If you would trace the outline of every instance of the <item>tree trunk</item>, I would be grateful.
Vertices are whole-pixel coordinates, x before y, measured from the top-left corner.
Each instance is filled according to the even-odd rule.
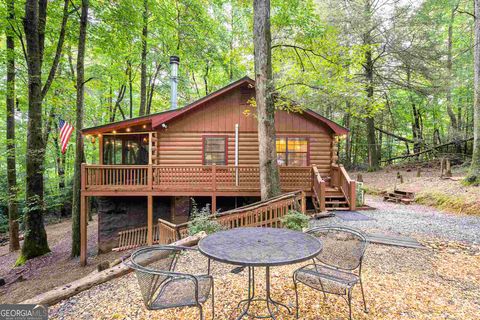
[[[59,194],[66,199],[65,188],[65,171],[64,169],[66,157],[64,153],[62,155],[59,140],[59,134],[58,136],[59,129],[56,121],[54,124],[55,128],[56,135],[53,140],[55,149],[56,157],[57,175],[59,180],[58,185],[59,190]],[[60,209],[59,216],[64,217],[67,215],[67,205],[65,201]]]
[[[480,184],[480,49],[479,45],[480,41],[480,0],[474,0],[474,11],[475,15],[474,24],[474,43],[476,44],[474,47],[474,130],[473,128],[474,134],[473,151],[472,160],[467,181],[473,184]]]
[[[19,238],[18,208],[17,201],[16,155],[15,132],[15,45],[14,38],[15,36],[13,28],[15,17],[14,0],[7,0],[7,18],[8,22],[6,26],[6,45],[7,51],[6,55],[7,75],[6,110],[6,114],[7,130],[6,134],[7,162],[7,178],[8,200],[9,234],[9,249],[11,252],[20,249]]]
[[[260,176],[261,198],[265,200],[281,193],[276,151],[275,116],[275,108],[273,98],[273,87],[271,56],[270,6],[270,0],[254,0],[254,40],[255,82],[257,113],[260,167]]]
[[[86,42],[86,37],[88,17],[89,0],[82,0],[80,24],[78,44],[77,65],[77,80],[76,88],[77,92],[76,105],[76,150],[74,167],[73,190],[72,215],[72,247],[71,254],[73,258],[80,254],[80,220],[81,176],[81,165],[84,159],[84,151],[83,138],[80,130],[83,128],[84,88],[84,61]]]
[[[26,209],[24,218],[25,228],[25,232],[24,241],[21,254],[17,261],[17,265],[23,264],[27,260],[44,254],[50,251],[47,240],[47,235],[44,226],[43,216],[44,210],[43,162],[44,146],[42,127],[42,88],[41,77],[43,49],[43,33],[42,28],[45,24],[43,13],[46,8],[46,1],[27,0],[25,4],[24,30],[26,39],[27,55],[28,77],[28,117],[26,167]]]
[[[147,48],[148,26],[148,1],[144,0],[143,22],[142,37],[142,42],[141,65],[141,82],[140,103],[139,116],[144,116],[146,109],[147,91],[146,93],[147,79],[146,63],[147,53]]]
[[[448,28],[447,51],[447,60],[446,64],[447,74],[446,100],[447,108],[447,113],[450,119],[451,129],[451,138],[455,139],[459,139],[458,121],[452,106],[452,84],[453,70],[452,72],[453,64],[453,56],[452,52],[453,40],[453,24],[455,19],[455,15],[458,5],[458,4],[451,10],[451,14],[449,23]]]
[[[352,140],[353,130],[351,130],[347,136],[345,140],[345,165],[347,168],[351,168],[352,162],[351,160],[352,156]],[[349,109],[350,111],[350,103],[348,100],[346,103],[346,109],[347,111],[344,116],[344,125],[346,128],[350,128],[351,116]]]
[[[132,68],[132,63],[129,61],[127,61],[128,69],[128,74],[129,92],[129,117],[130,119],[133,118],[133,87]]]
[[[375,128],[374,111],[371,107],[368,107],[367,112],[366,125],[367,129],[368,159],[369,170],[373,171],[379,169],[379,152],[376,140]],[[365,75],[367,99],[369,104],[373,104],[374,88],[373,78],[374,74],[374,64],[372,48],[373,46],[372,42],[371,31],[367,31],[364,35],[364,45],[368,47],[365,52],[364,75]],[[365,14],[369,19],[371,16],[371,6],[370,1],[366,1],[365,6]]]

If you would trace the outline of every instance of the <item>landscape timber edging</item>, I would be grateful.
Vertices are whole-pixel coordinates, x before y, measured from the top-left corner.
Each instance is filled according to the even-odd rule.
[[[49,291],[40,294],[32,298],[22,301],[21,304],[39,304],[49,306],[53,305],[61,301],[71,297],[81,292],[89,289],[95,286],[127,274],[134,271],[122,263],[121,263],[113,267],[100,272],[96,272],[74,281],[57,287]],[[171,244],[173,245],[184,246],[195,246],[202,238],[206,237],[206,233],[202,232],[177,241]]]

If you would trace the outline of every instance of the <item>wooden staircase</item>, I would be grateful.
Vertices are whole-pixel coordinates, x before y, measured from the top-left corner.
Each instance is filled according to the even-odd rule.
[[[312,178],[313,182],[312,187],[312,200],[316,213],[319,213],[327,211],[346,210],[356,210],[356,182],[350,178],[344,167],[340,165],[332,164],[331,175],[324,178],[322,178],[316,166],[312,165]]]
[[[350,210],[350,207],[348,202],[345,196],[341,190],[337,187],[327,187],[325,195],[325,206],[327,211]]]

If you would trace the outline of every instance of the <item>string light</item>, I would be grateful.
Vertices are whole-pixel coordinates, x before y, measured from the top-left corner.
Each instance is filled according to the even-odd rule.
[[[126,128],[126,132],[130,132],[132,130],[130,128]]]
[[[118,132],[115,130],[113,130],[112,133],[115,134]]]

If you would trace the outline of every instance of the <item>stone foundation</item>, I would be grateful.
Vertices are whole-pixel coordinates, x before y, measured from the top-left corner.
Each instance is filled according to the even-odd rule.
[[[98,207],[98,249],[99,253],[105,253],[110,251],[118,245],[118,232],[128,229],[147,225],[147,197],[97,197]],[[153,219],[154,224],[158,218],[169,219],[171,213],[170,202],[170,197],[153,197]]]

